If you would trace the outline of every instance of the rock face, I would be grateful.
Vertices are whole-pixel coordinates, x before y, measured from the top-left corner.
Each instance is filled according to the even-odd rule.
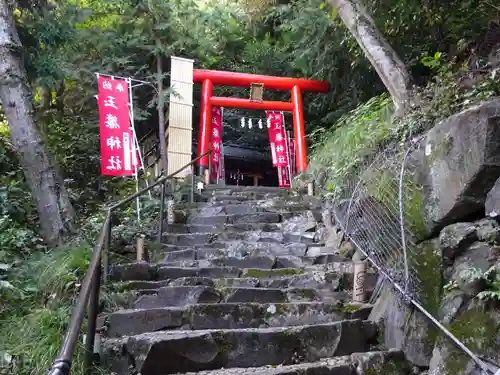
[[[493,100],[459,113],[437,124],[421,140],[418,149],[410,154],[406,164],[410,176],[414,176],[416,185],[420,182],[423,187],[416,196],[407,195],[416,208],[408,222],[419,224],[417,229],[405,223],[408,234],[407,250],[410,273],[410,292],[407,296],[414,304],[403,303],[401,294],[393,289],[388,282],[378,284],[376,290],[377,300],[368,318],[379,326],[381,344],[404,352],[408,361],[430,375],[469,375],[484,374],[480,367],[490,366],[492,374],[500,374],[500,311],[498,303],[500,294],[500,100]],[[384,204],[373,196],[361,195],[333,202],[331,212],[335,218],[321,234],[320,238],[336,247],[340,256],[356,259],[354,243],[394,281],[404,288],[403,263],[398,257],[402,247],[399,218],[385,209]],[[483,358],[479,365],[461,351],[419,311],[422,307],[473,352]],[[334,225],[341,227],[346,233],[339,232]]]
[[[426,190],[425,216],[429,233],[436,233],[445,226],[464,219],[473,214],[483,212],[488,193],[500,176],[500,100],[494,100],[456,114],[439,123],[427,133],[421,148],[412,157],[419,167]],[[496,212],[494,206],[490,205],[490,214]],[[489,196],[493,197],[494,193]]]
[[[389,283],[385,283],[380,296],[375,304],[371,313],[368,319],[380,324],[382,330],[381,335],[384,340],[383,344],[387,347],[392,348],[396,348],[403,351],[410,362],[420,367],[427,367],[431,359],[434,342],[428,338],[432,335],[432,328],[427,319],[412,307],[403,304],[399,295],[394,291]]]
[[[98,321],[98,329],[103,335],[103,365],[108,372],[120,375],[139,373],[143,375],[160,375],[184,373],[196,373],[210,375],[242,374],[279,375],[305,374],[310,375],[366,375],[371,374],[410,375],[411,368],[400,350],[385,350],[378,345],[379,329],[377,323],[367,320],[373,306],[368,303],[350,303],[353,281],[353,263],[339,254],[339,237],[320,236],[322,225],[318,201],[290,195],[281,189],[234,188],[209,189],[208,202],[189,208],[178,207],[184,222],[169,227],[161,252],[150,257],[158,263],[137,262],[113,265],[110,274],[113,283],[109,287],[112,292],[102,302],[103,309]],[[377,275],[369,268],[366,281],[368,295],[374,287]]]

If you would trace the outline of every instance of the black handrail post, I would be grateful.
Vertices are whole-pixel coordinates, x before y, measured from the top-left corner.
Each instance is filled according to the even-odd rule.
[[[163,181],[161,185],[160,207],[160,218],[158,235],[157,242],[161,244],[163,234],[164,226],[164,221],[165,201],[165,185],[166,181]]]
[[[93,276],[91,292],[88,305],[87,331],[85,345],[84,371],[85,375],[91,375],[94,363],[94,353],[97,322],[97,318],[99,311],[99,298],[101,279],[101,259],[99,259],[98,265],[96,268]]]
[[[102,264],[102,274],[103,284],[107,283],[109,276],[109,252],[111,247],[112,229],[112,209],[108,210],[108,214],[110,217],[109,223],[108,221],[107,226],[105,237],[104,244],[102,251],[100,263]]]
[[[191,203],[191,205],[194,201],[194,197],[195,183],[195,176],[194,169],[193,167],[193,172],[191,176],[191,185],[189,199],[189,203]]]

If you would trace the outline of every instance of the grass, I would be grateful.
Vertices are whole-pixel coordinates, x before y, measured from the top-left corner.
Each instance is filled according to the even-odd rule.
[[[397,127],[392,121],[392,102],[386,93],[371,99],[341,118],[335,125],[332,131],[319,130],[312,136],[316,139],[310,158],[309,168],[317,186],[323,191],[333,192],[342,187],[343,183],[368,156],[372,155],[397,131]]]
[[[75,298],[79,289],[79,283],[86,271],[89,263],[91,250],[87,245],[74,244],[45,253],[32,254],[29,258],[13,266],[8,275],[9,287],[0,288],[0,299],[2,303],[0,310],[0,366],[10,368],[12,374],[21,375],[32,375],[45,373],[57,355],[71,316]],[[80,344],[75,353],[72,374],[77,375],[82,374],[83,348]]]

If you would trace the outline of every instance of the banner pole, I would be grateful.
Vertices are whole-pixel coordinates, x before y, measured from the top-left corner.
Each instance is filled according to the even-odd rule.
[[[132,132],[132,139],[133,137],[131,150],[132,156],[132,160],[135,160],[134,167],[134,174],[136,185],[136,193],[138,193],[140,189],[139,188],[139,180],[137,162],[136,158],[137,156],[137,150],[135,129],[134,122],[133,112],[132,93],[131,82],[130,78],[126,78],[129,100],[129,111],[130,125]],[[140,207],[140,198],[138,195],[136,198],[136,208],[138,224],[142,223],[141,222]]]
[[[145,176],[145,181],[146,187],[149,187],[149,182],[146,173],[145,165],[136,133],[135,129],[134,112],[133,101],[132,84],[132,80],[129,76],[127,79],[128,84],[129,98],[129,113],[131,128],[133,135],[133,141],[135,150],[139,158],[141,166]],[[152,194],[150,190],[148,193],[150,199],[152,199]],[[137,174],[137,180],[138,178],[138,172]]]

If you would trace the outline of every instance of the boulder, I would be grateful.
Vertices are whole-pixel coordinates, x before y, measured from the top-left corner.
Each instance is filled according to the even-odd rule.
[[[472,215],[484,210],[488,192],[492,189],[500,175],[500,100],[494,100],[473,107],[452,116],[439,123],[430,130],[423,141],[421,147],[411,158],[415,161],[419,161],[420,176],[425,187],[425,214],[426,226],[429,233],[436,233],[445,226],[468,218]]]
[[[429,323],[420,312],[411,307],[405,305],[401,302],[401,298],[387,281],[382,288],[381,294],[374,306],[370,315],[369,320],[379,323],[382,328],[381,337],[385,347],[398,349],[404,351],[408,361],[419,367],[428,367],[431,359],[434,342],[434,337],[432,329]]]
[[[472,297],[475,297],[478,293],[482,291],[485,285],[485,281],[482,277],[487,270],[494,264],[494,257],[491,256],[491,248],[487,243],[481,242],[476,242],[469,247],[461,256],[457,257],[451,269],[446,273],[451,274],[450,281],[454,282],[462,291]]]
[[[491,190],[487,194],[485,204],[485,216],[495,219],[500,219],[500,178],[496,180],[496,181]]]
[[[444,228],[439,235],[439,241],[441,249],[442,249],[443,257],[446,263],[451,264],[457,255],[464,251],[465,249],[477,239],[477,234],[475,225],[471,223],[455,223]]]
[[[477,236],[480,241],[489,242],[487,243],[495,244],[500,242],[500,226],[496,221],[492,219],[485,218],[480,220],[475,223],[477,231]]]

